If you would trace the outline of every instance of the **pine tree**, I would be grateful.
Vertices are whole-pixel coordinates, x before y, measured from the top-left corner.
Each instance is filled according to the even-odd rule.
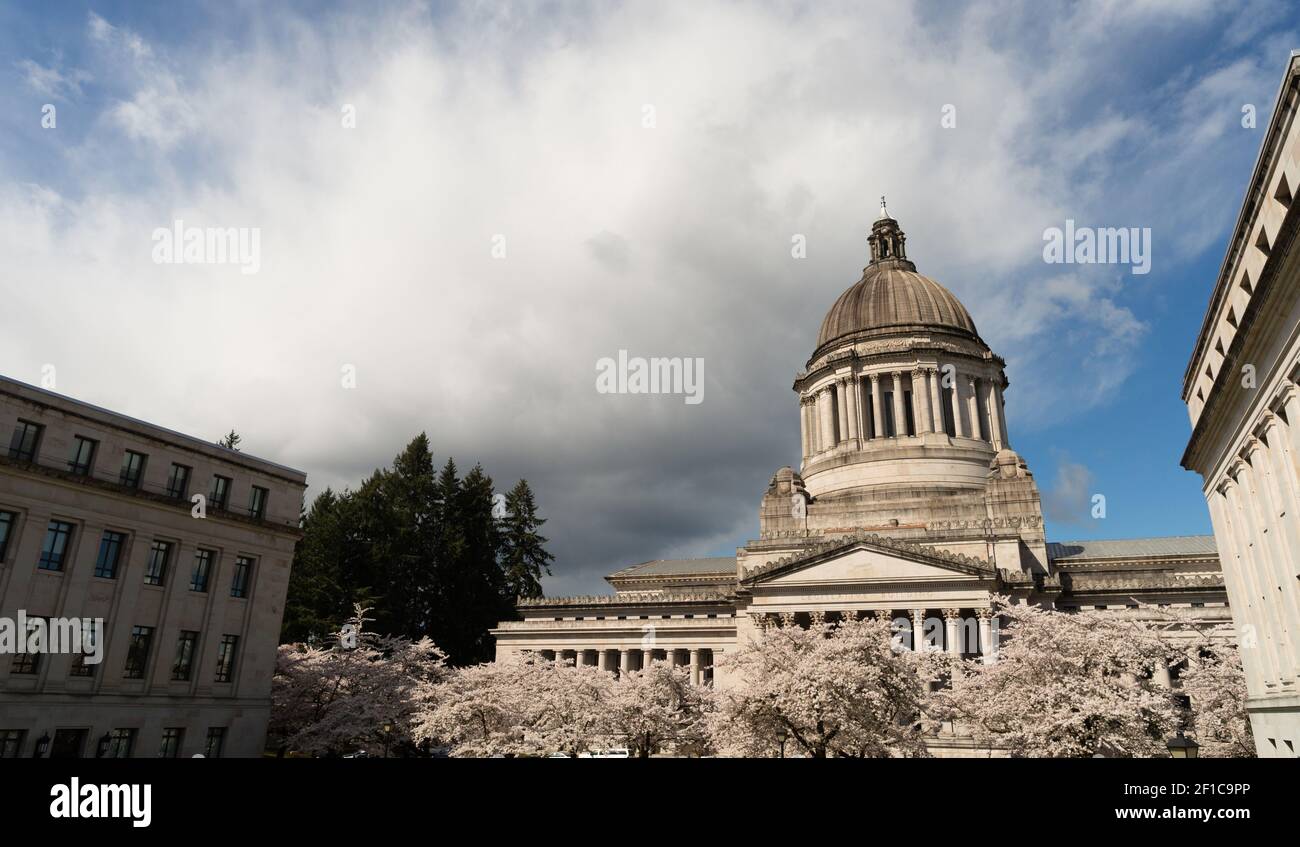
[[[542,596],[541,576],[550,574],[550,563],[555,559],[545,548],[547,539],[537,531],[547,521],[538,516],[533,494],[526,480],[521,479],[505,498],[506,513],[501,522],[501,566],[510,598],[533,598]]]

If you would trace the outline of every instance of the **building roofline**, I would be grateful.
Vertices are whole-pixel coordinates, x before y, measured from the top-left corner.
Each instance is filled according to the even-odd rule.
[[[132,433],[141,434],[203,454],[220,461],[260,471],[289,477],[290,481],[306,485],[307,472],[242,452],[221,447],[214,443],[55,392],[25,383],[0,374],[0,393],[7,393],[24,400],[47,406]]]
[[[1213,292],[1184,375],[1181,397],[1185,403],[1189,400],[1199,372],[1197,367],[1213,333],[1213,326],[1223,299],[1231,288],[1229,273],[1236,265],[1237,250],[1248,216],[1256,214],[1257,208],[1250,203],[1256,193],[1266,164],[1264,156],[1271,149],[1270,142],[1281,121],[1286,104],[1284,94],[1296,76],[1300,76],[1300,50],[1292,50],[1275,98],[1269,124],[1261,140],[1254,167],[1244,192],[1236,222],[1230,235]],[[1294,107],[1288,114],[1294,114]]]

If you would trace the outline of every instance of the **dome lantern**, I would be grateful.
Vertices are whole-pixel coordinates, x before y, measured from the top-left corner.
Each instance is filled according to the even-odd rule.
[[[871,234],[868,238],[871,255],[870,266],[888,262],[894,267],[915,271],[915,266],[907,260],[905,244],[906,238],[897,221],[890,217],[882,194],[880,213],[873,224]]]

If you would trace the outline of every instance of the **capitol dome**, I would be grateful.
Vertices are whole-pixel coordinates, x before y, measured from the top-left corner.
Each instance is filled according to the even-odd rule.
[[[866,268],[861,279],[841,295],[831,307],[822,323],[817,342],[817,349],[840,339],[850,340],[867,336],[879,330],[895,331],[919,328],[931,329],[940,327],[978,340],[978,334],[971,316],[954,294],[932,279],[904,266],[901,260],[874,263]]]

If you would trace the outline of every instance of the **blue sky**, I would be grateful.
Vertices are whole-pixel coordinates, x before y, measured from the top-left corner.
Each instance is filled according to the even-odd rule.
[[[650,557],[727,554],[757,532],[757,503],[773,471],[798,460],[798,405],[789,383],[810,355],[822,314],[860,274],[878,195],[887,194],[916,264],[963,299],[989,345],[1008,360],[1010,436],[1043,489],[1052,540],[1209,532],[1199,479],[1177,465],[1189,433],[1180,383],[1299,23],[1290,4],[1139,1],[1065,4],[705,4],[439,4],[65,3],[0,5],[0,246],[8,255],[0,286],[11,315],[0,343],[6,375],[38,383],[44,365],[57,366],[58,391],[201,436],[241,430],[248,451],[308,470],[314,488],[354,485],[423,429],[440,455],[483,464],[503,488],[525,475],[538,492],[559,561],[548,591],[599,591],[601,574]],[[637,354],[706,357],[706,401],[596,395],[594,362],[622,348]],[[195,225],[259,227],[262,270],[153,264],[149,234],[179,218]],[[1042,263],[1042,232],[1071,218],[1082,226],[1151,228],[1152,272]],[[1106,495],[1106,520],[1089,517],[1088,498]],[[808,238],[807,259],[790,257],[791,234]],[[338,374],[354,365],[358,388],[340,389]],[[40,126],[45,103],[57,107],[57,128]],[[1255,128],[1240,125],[1245,104],[1257,108]],[[496,235],[510,245],[504,258],[490,253]],[[951,104],[957,126],[939,124]]]

